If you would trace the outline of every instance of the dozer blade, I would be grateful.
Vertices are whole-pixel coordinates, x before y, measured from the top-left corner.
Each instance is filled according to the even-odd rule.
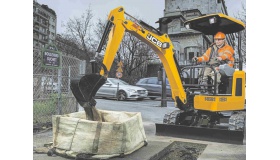
[[[84,76],[71,79],[71,82],[70,86],[73,94],[77,100],[80,105],[83,105],[83,103],[92,101],[91,100],[93,96],[94,97],[96,93],[103,84],[105,84],[107,78],[96,73],[94,73],[92,74],[86,75]]]
[[[213,128],[193,127],[181,125],[160,124],[156,124],[156,135],[163,136],[169,136],[174,137],[191,139],[207,141],[218,142],[222,143],[239,144],[243,144],[243,142],[244,136],[243,131],[238,131],[223,129]]]

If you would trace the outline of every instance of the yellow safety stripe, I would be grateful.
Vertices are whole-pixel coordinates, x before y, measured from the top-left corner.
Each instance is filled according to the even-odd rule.
[[[210,57],[206,54],[203,55],[208,58]]]
[[[222,55],[226,57],[226,59],[229,58],[227,54],[224,54]]]
[[[229,50],[225,50],[224,53],[229,53],[231,56],[232,54]]]
[[[205,60],[203,56],[201,57],[202,61],[206,61]]]

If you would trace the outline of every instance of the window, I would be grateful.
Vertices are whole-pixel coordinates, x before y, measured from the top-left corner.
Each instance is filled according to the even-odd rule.
[[[148,79],[142,79],[140,82],[140,83],[145,84],[147,83]]]
[[[189,60],[191,60],[194,56],[194,52],[189,52]]]
[[[119,84],[120,85],[129,85],[129,84],[119,79],[110,79],[111,83],[115,84],[115,85]]]
[[[148,80],[147,83],[148,84],[157,84],[158,81],[157,78],[152,78]]]
[[[180,20],[180,26],[183,27],[184,27],[184,22]]]
[[[166,77],[166,85],[170,85],[168,79]],[[162,85],[162,81],[159,81],[159,84]]]

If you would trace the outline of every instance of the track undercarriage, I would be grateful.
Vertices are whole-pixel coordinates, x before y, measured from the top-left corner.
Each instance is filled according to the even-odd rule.
[[[245,111],[240,111],[220,112],[199,111],[195,110],[186,112],[181,110],[176,110],[170,113],[166,114],[165,114],[163,122],[165,124],[183,125],[195,127],[214,128],[226,129],[231,130],[237,130],[239,131],[244,129],[245,123]]]
[[[245,136],[245,128],[246,111],[215,112],[195,110],[190,111],[176,110],[172,112],[164,115],[163,124],[156,124],[156,134],[164,136],[174,136],[178,137],[195,139],[211,141],[226,143],[237,144],[243,144]]]

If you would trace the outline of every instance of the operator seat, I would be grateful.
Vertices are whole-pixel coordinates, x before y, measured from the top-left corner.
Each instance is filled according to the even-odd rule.
[[[219,92],[219,94],[231,94],[232,90],[232,80],[233,74],[235,70],[234,68],[230,67],[226,64],[224,64],[219,66],[219,71],[221,75],[221,82],[218,88]]]

